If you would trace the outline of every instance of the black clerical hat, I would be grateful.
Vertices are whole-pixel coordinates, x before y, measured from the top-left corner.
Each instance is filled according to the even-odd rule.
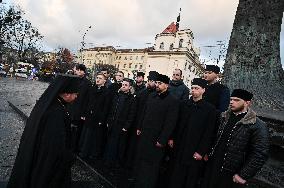
[[[170,78],[167,76],[162,74],[158,74],[156,81],[158,81],[162,82],[166,84],[169,84]]]
[[[151,80],[156,81],[157,77],[159,74],[158,72],[154,71],[149,71],[148,81],[149,80]]]
[[[204,70],[209,71],[211,71],[217,74],[221,73],[220,72],[220,68],[218,66],[214,65],[206,65],[206,69]]]
[[[191,85],[197,85],[203,88],[206,88],[207,86],[207,81],[201,78],[194,78],[191,83]]]
[[[144,78],[145,73],[143,72],[137,72],[137,77],[140,76],[142,76]]]
[[[246,101],[251,101],[253,97],[253,94],[248,91],[241,89],[237,89],[233,90],[233,91],[231,95],[231,97],[236,97],[242,99]]]

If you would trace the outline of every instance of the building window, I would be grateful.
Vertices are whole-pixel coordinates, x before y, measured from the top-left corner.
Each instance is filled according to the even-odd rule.
[[[124,60],[127,60],[127,56],[125,56]]]
[[[162,43],[164,42],[160,43],[160,49],[164,49],[164,43]]]
[[[138,56],[136,56],[136,60],[138,60]]]
[[[179,48],[181,48],[183,44],[183,39],[180,39],[179,42]]]
[[[141,56],[141,60],[143,60],[144,56]]]
[[[119,60],[121,60],[121,56],[119,56]]]
[[[138,65],[136,63],[135,65],[135,69],[137,69]]]
[[[142,65],[141,63],[139,69],[141,70],[142,69]]]
[[[173,50],[173,43],[171,43],[170,46],[169,50]]]
[[[132,56],[130,56],[130,60],[132,60]]]
[[[132,67],[132,63],[130,63],[129,66],[130,69]]]
[[[185,64],[184,70],[186,70],[187,65],[187,61]]]
[[[119,69],[119,64],[117,64],[117,68]]]
[[[125,65],[124,63],[123,68],[126,68],[126,64]]]

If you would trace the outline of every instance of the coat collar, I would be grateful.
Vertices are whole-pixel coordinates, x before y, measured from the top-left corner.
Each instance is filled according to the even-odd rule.
[[[255,112],[250,108],[249,107],[247,114],[238,122],[236,123],[238,124],[240,123],[245,125],[254,124],[256,123],[256,119],[257,117]],[[231,112],[231,110],[228,110],[226,111],[221,114],[222,118],[226,119],[225,120],[225,123],[227,123],[229,119]]]

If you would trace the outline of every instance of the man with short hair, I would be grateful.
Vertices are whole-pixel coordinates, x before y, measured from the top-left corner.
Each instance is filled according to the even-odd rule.
[[[268,158],[269,144],[269,136],[268,129],[265,123],[260,120],[256,115],[256,114],[250,107],[253,94],[243,89],[235,89],[232,93],[230,99],[230,106],[228,110],[222,114],[221,118],[222,118],[218,133],[217,139],[212,149],[209,160],[208,168],[205,177],[204,188],[214,188],[218,187],[222,188],[233,187],[245,187],[247,181],[253,177],[261,168],[267,159]]]
[[[162,160],[165,153],[165,147],[171,134],[175,127],[178,119],[178,100],[168,93],[169,82],[170,80],[166,75],[158,74],[156,81],[156,92],[149,95],[146,102],[145,106],[143,108],[141,121],[137,128],[137,135],[140,135],[138,146],[137,160],[138,164],[137,169],[136,188],[154,188],[157,182],[159,171],[160,163]]]
[[[131,128],[130,133],[129,146],[127,152],[127,164],[129,168],[133,168],[135,162],[137,150],[137,145],[138,137],[136,133],[137,127],[137,126],[141,120],[141,119],[143,115],[143,110],[144,106],[146,103],[148,96],[152,93],[156,92],[156,86],[155,82],[159,73],[155,71],[150,71],[146,85],[146,89],[145,89],[142,91],[141,91],[140,95],[136,96],[137,104],[137,108],[135,121],[132,127]]]
[[[123,79],[124,79],[124,73],[121,71],[117,71],[115,74],[115,82],[111,84],[108,88],[110,93],[110,97],[112,98],[118,91],[121,88]]]
[[[85,119],[84,113],[86,110],[88,103],[87,105],[87,100],[88,92],[92,84],[91,83],[86,77],[86,66],[83,64],[76,64],[73,69],[75,75],[79,76],[81,81],[81,85],[79,93],[78,98],[70,107],[70,111],[72,119],[72,127],[73,143],[74,151],[78,153],[79,149],[78,146],[82,130],[82,127],[84,123]]]
[[[75,155],[72,153],[71,142],[71,129],[70,131],[71,120],[67,105],[73,102],[77,97],[80,86],[80,79],[73,75],[58,75],[45,91],[35,105],[27,121],[23,132],[14,166],[7,187],[10,188],[46,188],[55,187],[66,188],[71,187],[71,167],[75,159]]]
[[[106,81],[105,86],[108,88],[112,83],[110,79],[110,73],[108,69],[106,68],[104,68],[100,71],[103,75],[104,73],[105,78],[106,76]]]
[[[98,73],[95,80],[96,84],[90,88],[88,93],[87,102],[88,106],[85,115],[86,119],[83,128],[82,134],[80,140],[80,156],[84,158],[96,159],[100,159],[102,156],[104,148],[106,141],[106,136],[107,132],[106,121],[109,109],[110,103],[111,102],[109,97],[108,91],[105,85],[106,81],[106,76],[102,73]]]
[[[173,71],[172,80],[170,82],[169,86],[169,90],[170,94],[177,98],[177,99],[182,100],[189,99],[189,89],[184,83],[182,79],[182,71],[180,69],[176,69]]]
[[[136,78],[135,80],[136,82],[134,86],[134,92],[135,90],[134,95],[138,96],[136,95],[142,94],[140,93],[146,89],[146,87],[144,83],[144,77],[145,73],[141,72],[137,72]]]
[[[203,99],[203,95],[206,89],[207,85],[206,80],[199,78],[193,78],[191,86],[191,98],[182,102],[180,111],[179,122],[177,128],[178,128],[173,140],[172,146],[174,149],[174,168],[170,179],[171,179],[169,188],[194,188],[198,187],[199,181],[203,172],[203,157],[209,152],[211,144],[211,138],[214,133],[214,129],[216,114],[216,110],[214,106]]]
[[[125,153],[127,145],[128,132],[132,125],[133,124],[136,112],[136,102],[135,98],[131,92],[131,88],[133,84],[132,80],[127,78],[123,78],[122,85],[118,92],[114,95],[111,106],[107,121],[108,131],[108,135],[106,147],[104,155],[105,160],[107,165],[125,165]]]
[[[204,78],[208,83],[208,87],[204,95],[204,99],[208,102],[215,106],[218,111],[223,112],[227,110],[229,105],[230,97],[230,92],[228,88],[224,85],[218,82],[218,76],[220,72],[220,68],[218,66],[214,65],[206,65],[205,73],[204,74]]]

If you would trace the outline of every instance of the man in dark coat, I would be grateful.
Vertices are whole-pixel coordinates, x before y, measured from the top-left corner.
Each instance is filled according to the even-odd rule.
[[[207,82],[203,79],[199,78],[194,78],[192,82],[191,91],[191,98],[182,102],[180,112],[177,134],[175,135],[174,142],[175,153],[174,162],[174,167],[171,178],[170,184],[169,188],[196,188],[200,179],[201,174],[203,170],[203,160],[204,155],[208,153],[210,149],[211,139],[213,133],[214,135],[214,127],[216,115],[216,110],[214,106],[207,102],[202,99],[202,96],[207,86]]]
[[[182,71],[179,69],[175,69],[173,72],[172,80],[170,82],[169,86],[169,90],[170,94],[174,96],[175,97],[180,100],[184,100],[189,99],[189,88],[183,83],[182,76]]]
[[[104,73],[105,78],[106,76],[106,81],[105,86],[108,88],[112,83],[110,79],[110,73],[108,69],[104,68],[100,71],[103,75]]]
[[[117,91],[121,88],[123,79],[124,79],[124,73],[121,71],[117,71],[115,74],[115,82],[111,84],[108,88],[109,89],[111,94],[113,95],[117,93]]]
[[[108,134],[107,143],[104,155],[105,160],[107,165],[124,165],[125,161],[125,153],[128,136],[128,132],[132,124],[133,124],[136,112],[136,101],[133,95],[130,91],[132,86],[132,80],[125,78],[122,83],[122,85],[118,92],[115,95],[113,99],[111,109],[108,118],[107,122],[108,130]]]
[[[150,71],[149,73],[148,80],[146,84],[146,89],[142,91],[141,92],[140,94],[136,96],[137,104],[137,108],[136,112],[135,121],[130,131],[129,146],[127,150],[127,164],[129,168],[133,168],[135,164],[134,164],[136,157],[137,149],[137,145],[138,137],[136,133],[137,129],[137,126],[141,120],[141,119],[143,115],[143,110],[144,106],[146,103],[148,96],[152,93],[156,92],[156,86],[155,82],[159,73],[155,71]]]
[[[70,106],[70,110],[72,121],[72,128],[73,148],[76,153],[79,151],[79,142],[83,126],[85,120],[84,113],[86,111],[87,105],[87,98],[89,89],[92,85],[90,81],[86,78],[86,69],[85,65],[81,64],[76,64],[73,70],[75,75],[79,76],[81,81],[81,84],[79,94],[77,100]]]
[[[208,87],[205,92],[204,97],[205,100],[215,106],[215,107],[219,112],[223,112],[227,110],[229,105],[230,97],[230,92],[228,88],[224,85],[220,83],[217,81],[218,77],[219,72],[220,74],[220,69],[218,66],[214,65],[206,65],[206,69],[204,75],[204,79],[207,80],[208,84]]]
[[[165,147],[167,144],[170,136],[176,125],[178,117],[178,101],[173,96],[169,94],[168,89],[169,80],[170,80],[167,76],[159,74],[156,83],[156,91],[158,92],[149,95],[145,105],[142,113],[143,115],[137,129],[137,135],[141,136],[138,145],[137,161],[138,165],[137,167],[136,182],[136,188],[151,188],[156,186],[156,184],[159,172],[160,162],[162,161],[165,151]]]
[[[106,81],[106,77],[102,73],[98,73],[96,77],[96,85],[90,88],[90,90],[88,93],[88,105],[87,110],[85,114],[86,119],[84,124],[83,129],[80,140],[80,156],[84,158],[84,157],[88,157],[91,159],[97,159],[102,157],[104,146],[105,146],[107,129],[106,125],[106,121],[111,100],[110,102],[108,91],[105,85]]]
[[[28,119],[23,133],[15,162],[7,188],[11,188],[69,188],[71,185],[71,166],[75,158],[72,153],[71,144],[71,132],[70,128],[71,122],[70,116],[65,105],[72,102],[76,99],[79,89],[80,83],[79,78],[72,75],[58,75],[48,88],[45,91],[37,102]]]
[[[232,92],[230,100],[230,109],[222,114],[221,124],[218,133],[218,137],[210,155],[208,167],[205,177],[204,188],[222,188],[246,187],[247,181],[253,177],[261,168],[267,159],[268,158],[269,144],[269,133],[265,123],[258,118],[253,110],[249,108],[250,106],[253,95],[248,91],[241,89],[237,89]]]
[[[136,82],[134,86],[134,95],[138,96],[138,95],[146,89],[146,87],[144,83],[144,77],[145,73],[141,72],[137,72],[136,78],[135,80]]]

